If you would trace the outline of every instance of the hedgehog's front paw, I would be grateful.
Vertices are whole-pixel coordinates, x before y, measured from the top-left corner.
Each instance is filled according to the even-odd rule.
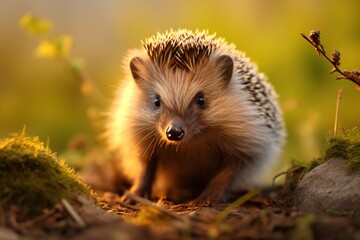
[[[148,199],[150,198],[150,192],[146,187],[142,187],[142,188],[136,185],[133,185],[129,191],[125,191],[120,200],[125,203],[133,205],[137,202],[136,201],[132,196],[132,195],[136,195],[136,196]]]
[[[214,204],[226,202],[223,194],[221,193],[210,193],[206,191],[205,191],[198,197],[190,202],[190,205],[199,206],[210,207],[214,205]]]

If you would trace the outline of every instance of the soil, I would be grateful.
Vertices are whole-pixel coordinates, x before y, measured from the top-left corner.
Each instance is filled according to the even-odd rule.
[[[83,195],[74,195],[68,202],[78,214],[83,223],[79,222],[63,204],[58,204],[54,209],[46,210],[44,214],[34,219],[23,220],[17,213],[15,208],[10,211],[2,211],[0,222],[0,239],[71,239],[75,240],[86,239],[226,239],[345,239],[360,239],[360,219],[356,219],[337,215],[328,216],[312,213],[305,213],[291,207],[291,196],[284,194],[284,186],[258,190],[253,190],[243,195],[233,203],[212,205],[174,204],[165,200],[160,200],[156,203],[135,196],[129,195],[137,204],[129,205],[120,201],[120,196],[111,192],[105,192],[100,196],[102,208],[94,204],[93,200]]]
[[[317,211],[305,212],[293,207],[293,198],[295,190],[300,180],[304,178],[305,167],[296,166],[285,173],[285,182],[280,186],[252,190],[239,196],[237,200],[231,203],[213,204],[205,203],[201,205],[187,204],[174,204],[164,199],[154,202],[126,193],[135,204],[131,205],[123,203],[120,196],[109,189],[99,193],[97,203],[90,197],[84,194],[75,194],[70,198],[64,199],[51,209],[44,209],[43,214],[34,218],[29,218],[21,214],[14,204],[8,208],[0,207],[0,240],[28,240],[47,239],[58,240],[62,239],[77,240],[107,239],[105,240],[136,239],[140,240],[158,239],[162,240],[171,239],[177,240],[190,239],[198,240],[205,239],[220,239],[224,240],[237,239],[292,239],[299,240],[360,239],[360,217],[333,211],[325,215]],[[82,178],[95,189],[100,189],[111,186],[115,175],[110,173],[114,166],[110,164],[99,164],[88,168],[87,174],[82,173]]]

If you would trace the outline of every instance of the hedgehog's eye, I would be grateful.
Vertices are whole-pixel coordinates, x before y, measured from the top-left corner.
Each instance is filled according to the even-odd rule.
[[[154,105],[156,108],[160,108],[161,104],[161,101],[159,96],[155,96],[154,100],[153,101]]]
[[[206,105],[206,100],[203,94],[204,93],[198,93],[196,97],[196,102],[199,107],[205,107]]]

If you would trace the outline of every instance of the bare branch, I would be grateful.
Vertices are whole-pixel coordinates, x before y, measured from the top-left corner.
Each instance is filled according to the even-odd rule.
[[[329,72],[332,73],[337,72],[341,75],[336,79],[346,79],[351,81],[357,85],[356,89],[360,91],[360,71],[356,70],[354,70],[350,72],[345,70],[343,71],[339,68],[340,64],[340,52],[336,50],[333,51],[331,58],[327,55],[325,49],[322,44],[320,40],[320,31],[316,30],[312,30],[309,35],[309,37],[302,33],[301,32],[301,36],[305,39],[313,46],[314,46],[316,51],[317,51],[318,55],[322,55],[324,57],[333,65],[333,69]]]

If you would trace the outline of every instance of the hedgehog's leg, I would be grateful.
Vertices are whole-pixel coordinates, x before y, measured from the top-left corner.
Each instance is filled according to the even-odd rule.
[[[231,164],[229,165],[224,167],[213,177],[204,190],[196,199],[191,202],[196,205],[200,204],[204,205],[210,205],[213,203],[226,202],[227,198],[226,197],[226,191],[231,183],[235,177],[237,171],[236,170],[239,166],[233,165],[235,164]]]
[[[155,173],[157,165],[157,160],[154,156],[147,161],[144,161],[146,164],[143,170],[135,180],[134,183],[130,189],[130,192],[144,198],[150,199],[152,186],[155,178]],[[133,203],[129,197],[125,195],[123,195],[121,199],[123,201],[129,203]]]

